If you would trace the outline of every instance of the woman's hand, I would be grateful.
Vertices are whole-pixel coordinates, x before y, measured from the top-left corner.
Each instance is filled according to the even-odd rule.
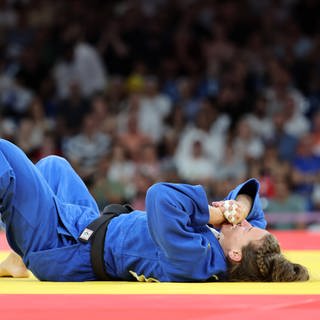
[[[219,207],[209,205],[209,224],[213,225],[216,228],[220,228],[222,224],[226,222],[225,218],[222,211]]]
[[[227,200],[223,201],[213,202],[212,205],[214,208],[218,208],[221,212],[224,218],[224,222],[227,222],[234,225],[241,223],[245,218],[246,217],[244,208],[243,208],[241,203],[236,200]]]
[[[252,198],[245,194],[241,194],[237,196],[236,200],[228,200],[222,201],[212,202],[212,208],[210,214],[210,218],[212,217],[213,225],[216,226],[216,225],[220,226],[226,222],[235,225],[240,223],[247,218],[252,206]]]

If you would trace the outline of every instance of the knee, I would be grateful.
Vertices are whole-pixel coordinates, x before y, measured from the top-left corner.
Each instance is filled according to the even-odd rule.
[[[51,155],[39,160],[39,162],[35,165],[39,168],[48,167],[56,167],[54,168],[64,167],[67,165],[69,165],[69,163],[65,158],[55,155]]]
[[[15,151],[19,149],[19,148],[11,142],[2,138],[0,138],[0,151],[4,153],[5,154],[9,154],[13,152],[17,152]]]

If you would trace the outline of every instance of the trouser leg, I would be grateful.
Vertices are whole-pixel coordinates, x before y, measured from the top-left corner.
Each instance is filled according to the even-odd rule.
[[[57,156],[49,156],[42,159],[36,164],[36,166],[46,180],[53,191],[59,200],[63,202],[72,204],[76,204],[89,207],[98,212],[99,210],[95,200],[92,196],[84,183],[77,173],[74,170],[68,161],[61,157]]]
[[[1,217],[6,226],[7,239],[13,250],[23,257],[26,263],[28,253],[30,252],[48,249],[56,247],[58,243],[58,239],[57,228],[58,218],[55,204],[53,199],[55,195],[45,179],[36,167],[18,147],[8,141],[0,139],[0,207]]]

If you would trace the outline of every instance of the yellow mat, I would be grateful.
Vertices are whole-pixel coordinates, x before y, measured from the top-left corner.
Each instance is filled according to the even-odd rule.
[[[320,294],[320,251],[286,251],[285,255],[293,261],[304,265],[308,268],[312,278],[308,282],[290,283],[190,283],[149,283],[127,282],[94,282],[70,283],[41,282],[31,275],[28,279],[0,278],[0,294],[274,294],[283,294],[287,295],[302,294]],[[4,259],[8,253],[2,251],[0,254],[0,260]]]

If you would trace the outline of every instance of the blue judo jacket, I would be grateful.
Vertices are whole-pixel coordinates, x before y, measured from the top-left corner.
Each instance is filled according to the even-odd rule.
[[[96,280],[90,261],[90,243],[84,244],[77,240],[84,229],[99,216],[99,211],[96,203],[80,178],[65,159],[54,156],[47,157],[34,165],[18,147],[7,141],[0,139],[0,216],[6,227],[7,239],[12,249],[22,256],[24,263],[40,280],[63,281],[77,281]],[[159,183],[154,185],[148,190],[146,198],[146,212],[136,210],[129,214],[122,214],[111,221],[106,235],[104,257],[107,272],[114,278],[125,280],[156,281],[203,281],[213,278],[223,279],[227,268],[224,254],[219,243],[207,225],[209,220],[208,200],[202,187],[183,184]],[[249,194],[254,200],[247,220],[256,227],[265,228],[266,224],[259,198],[259,183],[252,178],[231,191],[226,199],[235,199],[239,193]]]
[[[199,281],[205,281],[211,278],[217,279],[224,279],[227,267],[225,256],[217,239],[207,226],[209,219],[208,200],[202,187],[183,184],[158,183],[149,188],[146,198],[146,212],[136,210],[129,214],[124,214],[113,219],[109,225],[106,237],[104,258],[109,275],[115,278],[125,280],[152,281],[174,281],[178,282]],[[63,236],[65,242],[59,248],[31,253],[28,259],[28,267],[42,280],[65,281],[76,281],[95,280],[90,261],[90,244],[79,243],[77,239],[85,227],[93,220],[91,216],[83,213],[87,208],[70,206],[60,203],[57,198],[57,209],[60,220],[59,231]],[[245,193],[251,195],[254,200],[252,208],[247,218],[252,225],[262,228],[266,228],[266,223],[259,199],[259,184],[257,180],[251,179],[231,191],[226,199],[235,199],[239,193]]]

